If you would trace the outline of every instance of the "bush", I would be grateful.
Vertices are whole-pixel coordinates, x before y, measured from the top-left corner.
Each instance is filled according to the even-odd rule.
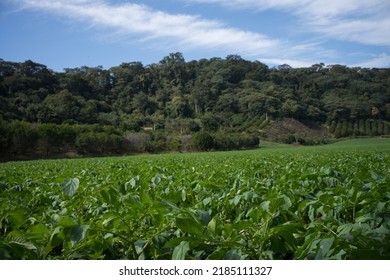
[[[181,151],[182,145],[180,139],[181,138],[176,137],[168,136],[166,140],[166,149],[170,151]]]
[[[132,152],[143,152],[147,151],[147,143],[151,141],[151,137],[149,134],[145,133],[128,133],[125,138],[125,142],[128,150]]]
[[[64,124],[60,125],[52,124],[38,124],[36,128],[39,136],[38,146],[37,148],[41,150],[46,152],[46,154],[53,153],[62,149],[65,147],[74,147],[76,139],[76,131],[75,126]]]
[[[196,133],[192,136],[190,145],[192,149],[203,151],[211,150],[214,146],[214,140],[210,133],[203,131],[201,131]]]
[[[16,153],[24,153],[30,151],[34,149],[39,137],[37,132],[32,124],[22,121],[12,121],[8,127],[12,147],[11,150]]]
[[[83,133],[77,136],[76,141],[76,147],[80,153],[93,154],[117,154],[123,152],[124,149],[122,137],[114,134],[110,135],[105,133],[99,132],[98,133],[94,132],[86,132],[88,133]]]
[[[240,133],[229,133],[219,132],[214,135],[214,147],[218,150],[224,150],[243,149],[252,148],[258,146],[259,142],[259,140],[258,136],[254,134]]]
[[[214,135],[214,144],[216,149],[219,150],[226,150],[237,149],[238,147],[238,146],[234,138],[229,134],[222,133],[218,133]]]

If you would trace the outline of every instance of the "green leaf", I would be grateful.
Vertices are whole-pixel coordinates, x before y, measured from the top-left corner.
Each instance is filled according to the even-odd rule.
[[[176,224],[178,228],[185,232],[191,233],[197,235],[202,235],[203,233],[204,226],[194,217],[192,216],[188,216],[186,217],[177,217],[176,220]]]
[[[216,216],[218,215],[214,216],[210,222],[209,222],[207,226],[208,230],[214,234],[215,234],[217,225],[218,216]]]
[[[270,205],[270,201],[263,201],[260,205],[264,212],[268,212],[269,210]]]
[[[45,226],[42,224],[37,224],[31,228],[31,233],[29,234],[29,238],[32,239],[43,239],[45,235],[49,234],[49,229]]]
[[[182,237],[178,238],[175,238],[171,239],[164,244],[163,248],[172,248],[177,246],[183,241],[189,241],[191,240],[192,242],[197,239],[195,237],[195,239],[191,237]]]
[[[11,247],[13,251],[17,253],[21,259],[31,258],[35,258],[37,253],[37,249],[35,245],[32,243],[25,240],[21,237],[12,237],[8,243],[8,247],[9,245]]]
[[[100,193],[100,194],[102,197],[104,201],[104,202],[109,203],[110,203],[110,197],[109,193],[105,190],[101,190]]]
[[[28,241],[22,236],[20,232],[17,232],[13,231],[8,234],[4,239],[0,239],[0,249],[6,249],[4,250],[6,251],[2,253],[8,254],[6,252],[10,253],[15,256],[17,255],[19,259],[36,259],[38,256],[38,250],[36,246],[32,243]]]
[[[186,190],[184,189],[182,189],[181,194],[181,198],[184,203],[186,200]]]
[[[203,205],[205,206],[209,205],[212,199],[211,197],[206,197],[208,198],[203,199]]]
[[[294,234],[299,234],[303,229],[302,225],[298,223],[286,223],[273,227],[272,229],[272,233],[283,238],[284,239],[283,246],[289,246],[289,248],[295,250],[297,246],[298,245],[297,240]]]
[[[207,256],[207,260],[220,260],[224,259],[225,254],[226,256],[226,250],[228,249],[224,248],[217,248],[216,250],[209,255]]]
[[[110,187],[108,191],[110,198],[110,203],[113,204],[114,204],[119,201],[119,199],[118,194],[119,196],[118,190],[112,187]]]
[[[102,225],[105,227],[112,225],[112,221],[116,220],[118,218],[113,215],[111,216],[110,216],[104,220],[103,219]]]
[[[58,216],[57,220],[56,221],[58,224],[59,225],[65,228],[69,227],[73,227],[75,225],[75,221],[74,218],[73,218],[66,216]]]
[[[72,196],[76,193],[79,186],[79,179],[77,178],[69,178],[65,180],[62,185],[62,191],[63,191],[65,195]]]
[[[85,238],[86,231],[88,230],[89,226],[90,225],[77,225],[73,227],[71,233],[70,238],[72,245],[73,246],[80,241]]]
[[[145,249],[145,245],[149,243],[148,242],[147,240],[137,240],[134,244],[135,250],[136,248],[136,252],[138,255],[142,254],[143,250]]]
[[[137,240],[134,244],[135,249],[138,256],[138,260],[145,260],[147,258],[145,250],[146,251],[147,251],[146,249],[148,246],[149,242],[146,240],[145,240],[139,239],[141,240]]]
[[[135,178],[133,178],[128,182],[133,189],[136,185],[137,183],[137,182]]]
[[[240,250],[236,249],[232,249],[228,251],[224,257],[224,260],[241,260],[242,258],[241,259],[241,254],[242,254]]]
[[[284,210],[288,210],[292,205],[290,198],[284,195],[282,195],[283,202],[281,204],[281,208]]]
[[[189,241],[182,241],[174,250],[172,256],[172,260],[185,260],[185,257],[187,253],[190,249]]]
[[[233,199],[229,200],[231,201],[229,202],[235,206],[237,206],[240,202],[242,196],[240,195],[236,195]]]
[[[253,202],[257,200],[255,199],[260,199],[260,196],[256,193],[252,191],[248,191],[244,193],[243,196],[244,199],[249,202]]]
[[[59,243],[60,242],[58,241],[63,239],[63,227],[59,226],[57,226],[53,231],[50,238],[50,243],[52,243],[56,245]]]
[[[153,184],[153,185],[157,185],[161,182],[161,178],[164,176],[161,174],[156,174],[151,180]]]
[[[16,245],[27,250],[32,250],[36,251],[37,250],[36,246],[32,243],[25,240],[24,238],[20,237],[10,237],[9,245]]]
[[[385,181],[384,177],[380,175],[373,171],[370,171],[370,172],[372,179],[373,179],[379,183],[385,183]]]
[[[315,259],[318,260],[322,259],[326,259],[330,257],[333,251],[331,248],[335,239],[334,237],[330,237],[330,238],[323,239],[319,242],[319,246]]]
[[[26,211],[23,209],[17,209],[10,213],[10,218],[11,216],[12,223],[15,228],[18,228],[24,224],[25,224],[27,219],[26,220],[25,214],[26,216]]]
[[[208,225],[211,219],[211,218],[208,212],[202,209],[198,209],[196,212],[200,217],[202,221],[203,221],[206,226]]]
[[[148,192],[145,188],[142,188],[140,192],[140,199],[142,204],[147,205],[151,203],[152,201],[152,199]]]
[[[123,202],[130,205],[133,209],[135,208],[139,208],[142,204],[141,205],[141,200],[139,196],[140,195],[128,195],[123,198]]]
[[[272,213],[282,210],[288,210],[292,205],[291,200],[284,194],[274,198],[271,202],[269,206],[269,211]],[[263,207],[263,208],[266,212],[268,210]],[[263,204],[262,202],[261,206]]]
[[[163,200],[162,203],[170,207],[171,208],[173,209],[171,210],[177,210],[179,209],[175,204],[168,200]]]

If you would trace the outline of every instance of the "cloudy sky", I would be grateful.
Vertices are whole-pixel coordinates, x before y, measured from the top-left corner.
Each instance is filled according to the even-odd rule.
[[[390,67],[390,0],[208,0],[147,0],[143,1],[117,0],[0,0],[0,59],[22,62],[28,59],[44,64],[57,71],[61,71],[65,68],[102,65],[105,69],[125,62],[140,61],[146,65],[159,62],[164,56],[174,52],[181,52],[186,60],[217,57],[223,58],[230,54],[236,54],[248,60],[258,60],[271,66],[287,63],[294,67],[309,66],[316,63],[335,64],[366,67]]]

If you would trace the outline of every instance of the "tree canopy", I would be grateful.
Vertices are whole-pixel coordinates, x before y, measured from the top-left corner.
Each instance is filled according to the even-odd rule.
[[[21,63],[0,60],[0,119],[3,124],[15,121],[22,121],[27,123],[69,125],[107,125],[121,132],[136,132],[148,127],[161,130],[166,134],[175,135],[191,134],[197,131],[196,127],[213,134],[222,131],[232,133],[258,133],[266,117],[268,125],[272,125],[272,121],[291,118],[303,123],[309,122],[328,130],[331,135],[337,137],[365,135],[383,135],[389,133],[390,109],[390,69],[371,69],[338,65],[325,65],[320,63],[304,68],[293,68],[286,64],[271,68],[258,61],[248,61],[237,55],[230,55],[225,58],[201,59],[197,61],[186,61],[181,53],[171,53],[157,63],[145,66],[140,62],[123,63],[109,69],[83,66],[79,68],[66,69],[62,72],[55,72],[43,65],[29,60]]]

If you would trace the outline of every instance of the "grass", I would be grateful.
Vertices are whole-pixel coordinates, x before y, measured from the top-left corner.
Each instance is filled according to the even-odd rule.
[[[334,143],[329,145],[330,147],[335,148],[360,148],[358,149],[365,148],[363,149],[370,148],[390,148],[390,138],[362,138],[358,139],[352,139],[340,141]]]
[[[260,145],[260,149],[275,151],[280,150],[301,151],[307,151],[324,150],[322,149],[329,150],[360,150],[383,149],[390,149],[390,138],[359,138],[357,139],[351,139],[341,140],[330,144],[326,144],[317,146],[299,146],[266,142]]]

